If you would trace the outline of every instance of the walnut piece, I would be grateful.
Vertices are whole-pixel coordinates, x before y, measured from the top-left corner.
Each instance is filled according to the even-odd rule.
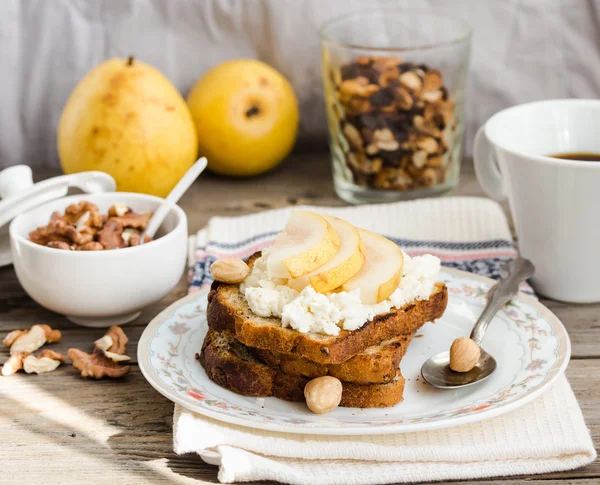
[[[73,367],[80,371],[82,377],[100,379],[104,377],[117,378],[122,377],[130,371],[130,366],[122,366],[104,355],[100,349],[96,349],[90,354],[84,352],[78,349],[72,348],[68,350],[68,358],[73,362]]]
[[[70,245],[71,241],[67,237],[54,232],[53,228],[50,225],[46,226],[40,227],[33,231],[29,233],[29,239],[33,242],[45,246],[52,242],[64,242]],[[53,219],[49,222],[55,222]]]
[[[95,251],[104,250],[103,246],[100,242],[94,241],[91,242],[87,243],[76,247],[77,250],[84,251]]]
[[[122,362],[131,360],[131,357],[124,355],[119,354],[106,350],[102,352],[105,356],[115,362]]]
[[[2,368],[1,372],[3,376],[9,376],[17,372],[23,368],[23,362],[26,357],[30,355],[28,352],[19,352],[10,356],[8,360],[4,364]]]
[[[142,230],[146,230],[147,224],[151,217],[153,213],[146,213],[138,214],[132,211],[118,217],[114,217],[108,220],[117,220],[122,224],[124,228],[132,228]]]
[[[123,330],[117,326],[112,326],[104,336],[94,342],[96,348],[89,354],[77,349],[69,349],[68,355],[76,369],[81,370],[81,377],[91,377],[97,379],[104,377],[118,378],[126,374],[130,371],[130,366],[122,366],[117,363],[131,359],[125,353],[128,339]]]
[[[54,343],[60,341],[61,337],[61,331],[53,329],[48,325],[42,324],[33,326],[27,330],[16,330],[11,332],[4,338],[3,343],[5,346],[10,347],[10,355],[20,352],[32,352],[36,350],[46,343]]]
[[[118,217],[122,216],[131,211],[131,210],[127,205],[126,203],[120,202],[110,207],[108,211],[108,216],[111,217]]]
[[[86,213],[89,213],[84,224],[89,227],[101,228],[103,224],[103,216],[100,214],[99,209],[96,205],[87,201],[82,201],[71,205],[66,208],[64,216],[60,217],[65,223],[72,225],[77,224]]]
[[[61,220],[57,220],[53,221],[50,221],[47,227],[47,237],[51,238],[55,236],[60,237],[58,240],[66,240],[79,245],[87,243],[92,241],[94,236],[93,232],[87,229],[82,229],[82,231],[78,231],[76,227]]]
[[[94,342],[95,347],[103,351],[107,351],[113,344],[113,341],[110,335],[104,335],[103,337],[99,339]]]
[[[40,374],[50,372],[54,370],[61,364],[61,360],[57,360],[47,357],[37,357],[32,355],[28,355],[23,361],[23,369],[27,374],[33,373]]]
[[[116,362],[127,361],[132,359],[126,355],[125,356],[126,346],[128,339],[120,327],[114,326],[109,329],[106,335],[94,342],[95,347],[103,352],[105,356]]]
[[[136,213],[124,203],[119,203],[110,207],[108,215],[102,215],[96,205],[86,201],[82,201],[66,207],[64,215],[57,211],[52,214],[49,223],[30,232],[29,237],[32,242],[49,247],[63,250],[94,251],[108,249],[116,249],[139,245],[142,231],[146,228],[152,213]],[[150,242],[152,238],[145,236],[144,242]]]
[[[42,358],[49,358],[54,360],[58,360],[61,363],[65,361],[65,357],[63,354],[50,349],[44,349],[39,353],[39,357]]]
[[[123,224],[116,218],[110,218],[101,230],[97,234],[98,242],[106,249],[117,249],[126,247],[126,244],[122,236],[123,230]]]
[[[73,246],[63,241],[49,241],[46,246],[52,248],[64,250],[71,250]]]
[[[105,350],[118,354],[125,354],[127,344],[129,340],[120,326],[111,326],[105,335],[110,337],[112,341],[112,345]]]
[[[57,368],[65,359],[64,355],[55,351],[48,349],[44,349],[37,357],[28,352],[21,351],[11,355],[11,356],[4,364],[1,372],[3,376],[9,376],[22,369],[27,373],[42,373],[49,372]]]

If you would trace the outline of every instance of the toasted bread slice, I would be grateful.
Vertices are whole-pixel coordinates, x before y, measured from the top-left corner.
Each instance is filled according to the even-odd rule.
[[[234,333],[236,339],[250,347],[301,356],[319,364],[338,364],[346,361],[371,346],[403,334],[412,334],[426,322],[439,318],[446,309],[448,297],[446,286],[442,283],[437,283],[429,299],[415,302],[385,314],[379,315],[358,329],[351,331],[342,330],[336,337],[318,333],[302,333],[290,328],[283,328],[280,319],[272,317],[267,318],[258,316],[252,312],[237,285],[214,282],[208,296],[207,318],[209,327],[217,331],[229,331]],[[256,253],[247,262],[251,266],[260,253]]]
[[[209,329],[204,341],[201,353],[196,356],[205,370],[209,378],[221,386],[242,395],[249,396],[272,396],[291,401],[304,401],[304,388],[309,379],[303,376],[286,374],[279,369],[271,367],[259,360],[248,347],[240,343],[229,333],[220,333]],[[405,381],[398,369],[394,379],[385,383],[363,385],[354,383],[342,382],[342,399],[340,405],[346,407],[360,407],[360,408],[393,406],[402,400]]]
[[[249,348],[251,352],[268,365],[279,369],[286,374],[314,378],[329,375],[346,382],[359,384],[382,383],[389,382],[395,378],[401,360],[405,353],[412,338],[413,334],[407,334],[386,340],[377,345],[372,346],[341,364],[320,364],[294,354],[285,354],[262,349]]]

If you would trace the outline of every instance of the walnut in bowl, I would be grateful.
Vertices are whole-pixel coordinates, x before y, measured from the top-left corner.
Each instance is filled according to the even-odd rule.
[[[61,250],[91,251],[120,249],[140,245],[142,234],[152,216],[152,212],[137,213],[124,202],[116,203],[109,208],[107,214],[102,214],[96,204],[84,200],[69,205],[63,213],[56,211],[52,213],[49,223],[39,227],[29,233],[29,239],[37,244]],[[145,242],[150,242],[152,238],[145,236]]]
[[[121,324],[136,318],[142,308],[162,298],[177,284],[185,270],[187,250],[187,219],[182,209],[177,206],[173,207],[163,223],[155,240],[135,247],[131,240],[133,234],[124,235],[126,225],[134,222],[119,220],[123,230],[108,225],[109,220],[126,216],[126,214],[110,216],[100,230],[106,229],[106,234],[99,234],[98,227],[87,227],[92,224],[100,225],[101,218],[119,203],[123,203],[137,214],[153,213],[163,200],[147,194],[118,193],[87,194],[67,197],[50,202],[18,216],[12,222],[9,229],[14,266],[19,281],[31,298],[46,308],[65,315],[74,322],[85,326],[104,327]],[[63,221],[60,237],[43,231],[36,233],[36,228],[48,226],[53,214],[56,219],[70,207],[73,212],[84,208],[82,202],[88,202],[97,207],[99,216],[93,215],[91,209],[78,214],[74,225]],[[122,246],[115,250],[99,251],[85,246],[94,243]],[[69,250],[56,249],[60,242],[66,243]],[[91,213],[84,221],[80,219],[86,211]],[[76,231],[78,221],[81,231]],[[75,244],[79,250],[70,249]],[[30,240],[30,233],[36,241]]]

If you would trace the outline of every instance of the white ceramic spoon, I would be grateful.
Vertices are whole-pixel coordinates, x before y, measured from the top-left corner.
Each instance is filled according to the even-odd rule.
[[[205,169],[207,165],[207,159],[202,157],[193,164],[176,185],[155,212],[149,221],[146,229],[141,236],[139,245],[143,244],[146,236],[153,238],[155,234],[172,207],[174,206],[196,179]]]

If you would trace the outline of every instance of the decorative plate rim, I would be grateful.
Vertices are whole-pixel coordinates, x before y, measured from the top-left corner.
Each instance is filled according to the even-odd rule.
[[[547,372],[545,379],[532,390],[506,403],[497,405],[471,413],[449,417],[431,422],[407,423],[389,425],[384,421],[375,423],[373,427],[353,427],[348,423],[339,427],[328,427],[326,423],[314,428],[292,423],[284,424],[254,420],[233,415],[225,409],[217,411],[193,404],[182,398],[168,385],[159,378],[150,362],[149,344],[156,333],[160,324],[173,315],[177,309],[202,297],[209,289],[203,290],[190,294],[174,302],[154,317],[144,330],[138,344],[137,354],[139,367],[144,377],[154,389],[171,401],[187,409],[220,421],[257,429],[298,434],[329,435],[372,435],[401,433],[446,428],[486,420],[512,411],[532,401],[550,387],[557,378],[563,374],[569,363],[571,352],[571,345],[568,333],[557,316],[535,298],[520,292],[516,299],[532,307],[554,327],[559,344],[557,351],[557,360]],[[475,280],[488,285],[496,283],[491,278],[443,266],[442,271],[458,278]],[[265,409],[262,414],[267,415],[269,410]]]

